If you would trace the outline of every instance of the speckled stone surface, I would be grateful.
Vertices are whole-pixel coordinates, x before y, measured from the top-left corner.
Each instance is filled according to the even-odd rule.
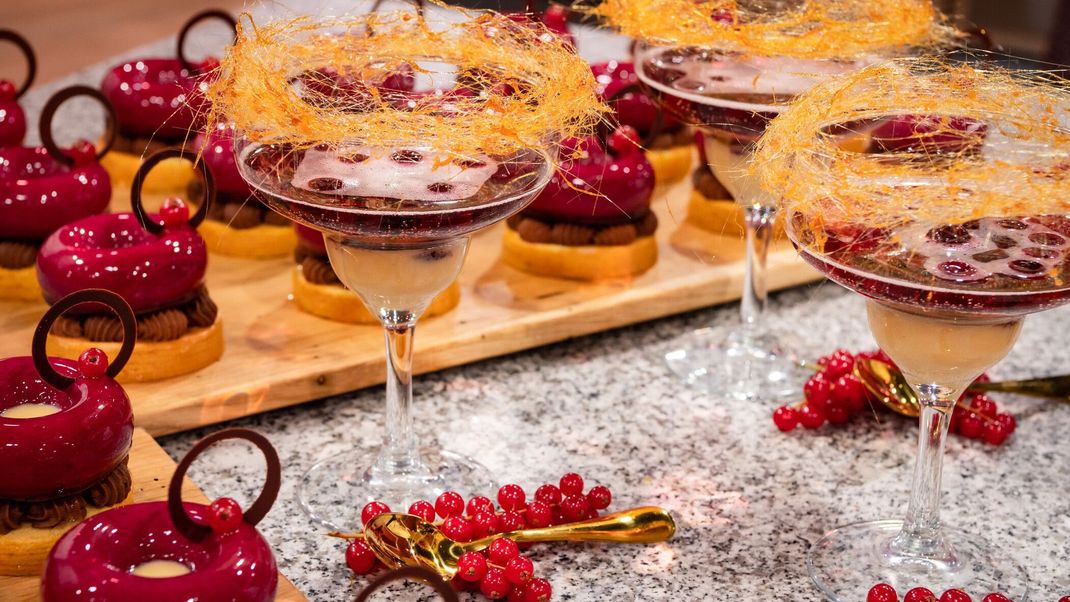
[[[696,600],[815,601],[821,598],[806,576],[805,555],[809,545],[830,528],[860,520],[901,517],[906,504],[916,438],[916,425],[896,418],[858,418],[845,427],[779,434],[770,422],[771,404],[720,400],[689,388],[670,374],[660,357],[683,343],[691,330],[710,324],[732,326],[739,306],[729,305],[589,337],[417,378],[415,402],[421,436],[480,459],[503,481],[519,483],[529,490],[572,469],[614,490],[613,509],[657,503],[675,512],[680,530],[671,543],[644,546],[570,545],[543,546],[531,551],[538,573],[552,581],[555,600],[584,602]],[[1030,600],[1048,602],[1070,593],[1070,449],[1064,437],[1070,424],[1070,404],[1003,397],[997,399],[1019,417],[1019,430],[999,449],[953,435],[946,454],[944,512],[945,522],[983,536],[1025,566],[1034,588]],[[302,473],[317,460],[352,447],[376,445],[383,420],[383,389],[379,387],[228,423],[262,430],[277,446],[285,468],[280,499],[260,527],[276,550],[281,570],[313,601],[351,600],[365,580],[352,577],[343,562],[344,543],[320,533],[302,515],[293,490]],[[769,317],[804,341],[811,357],[838,347],[856,349],[872,347],[861,298],[826,283],[775,295]],[[997,377],[1027,377],[1069,371],[1070,307],[1029,318],[1014,352],[991,372]],[[207,452],[189,473],[210,497],[233,496],[246,506],[258,490],[263,462],[242,444],[224,444]],[[212,427],[162,439],[165,448],[176,460]],[[396,586],[377,600],[431,600],[420,587]],[[57,83],[98,83],[106,64]],[[131,58],[168,50],[170,42],[128,52]],[[33,92],[26,100],[31,109],[40,105],[51,86]]]

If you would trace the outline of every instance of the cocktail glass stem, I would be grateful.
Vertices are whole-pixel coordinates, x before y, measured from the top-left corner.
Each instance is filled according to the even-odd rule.
[[[745,207],[745,242],[746,248],[744,281],[740,308],[742,325],[745,333],[751,336],[759,327],[767,306],[767,282],[766,278],[768,249],[772,239],[773,226],[777,210],[773,207],[753,205]]]
[[[416,316],[411,314],[401,314],[402,320],[395,320],[388,316],[380,315],[383,324],[386,347],[386,428],[380,453],[372,469],[372,476],[380,478],[391,475],[429,474],[429,469],[419,456],[413,421],[412,370],[413,345]]]
[[[943,454],[952,412],[956,401],[964,390],[932,384],[913,384],[922,406],[919,429],[918,453],[913,477],[910,501],[902,530],[889,545],[892,552],[906,557],[944,558],[953,561],[953,553],[941,536],[940,523],[940,507]]]

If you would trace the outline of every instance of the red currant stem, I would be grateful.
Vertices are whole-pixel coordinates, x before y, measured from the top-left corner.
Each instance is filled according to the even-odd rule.
[[[804,407],[807,403],[807,401],[805,398],[793,404],[789,404],[792,409],[799,410]]]
[[[816,364],[808,362],[800,362],[799,365],[801,367],[812,371],[816,373],[819,373],[823,371],[822,367]]]
[[[362,539],[366,538],[362,532],[347,533],[338,531],[333,531],[326,534],[330,537],[339,538],[349,540]]]

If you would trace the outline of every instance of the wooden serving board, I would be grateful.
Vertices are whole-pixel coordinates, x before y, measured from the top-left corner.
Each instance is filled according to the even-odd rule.
[[[502,224],[475,236],[461,277],[462,299],[459,307],[442,316],[422,321],[417,331],[415,369],[420,374],[737,299],[742,288],[744,248],[739,238],[711,234],[685,223],[691,181],[686,180],[658,192],[652,204],[661,221],[658,229],[659,259],[655,268],[632,280],[590,283],[532,276],[503,265],[499,260]],[[154,435],[176,432],[333,395],[384,382],[383,338],[379,326],[350,326],[303,314],[290,299],[292,260],[286,259],[254,261],[211,255],[207,287],[220,308],[227,344],[222,360],[192,375],[154,383],[127,385],[138,425]],[[43,303],[0,302],[0,357],[28,354],[33,329],[45,308]],[[772,290],[816,280],[820,275],[800,261],[787,243],[779,243],[770,251],[768,281]]]
[[[167,488],[175,468],[175,464],[168,455],[144,429],[135,429],[129,465],[133,484],[134,502],[164,501],[167,497]],[[0,576],[0,598],[6,602],[36,602],[40,600],[40,579],[36,577],[8,577]],[[306,598],[280,573],[276,602],[307,602]],[[183,500],[209,504],[208,498],[186,477],[183,484]]]

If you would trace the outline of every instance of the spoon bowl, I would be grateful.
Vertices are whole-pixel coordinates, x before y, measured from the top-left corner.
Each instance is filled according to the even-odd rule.
[[[920,402],[916,393],[899,370],[890,364],[877,359],[860,359],[855,361],[854,372],[868,392],[893,412],[910,417],[919,417],[921,408]],[[1018,394],[1036,397],[1060,399],[1064,401],[1070,401],[1070,374],[1036,379],[992,382],[974,382],[967,390],[973,392],[987,392],[994,391]]]
[[[363,527],[365,540],[379,559],[389,567],[412,566],[429,568],[449,580],[456,574],[458,558],[466,552],[484,550],[496,539],[507,537],[519,543],[529,543],[555,541],[633,543],[651,543],[669,540],[675,532],[675,522],[666,510],[656,507],[640,507],[589,520],[543,528],[527,529],[497,534],[469,542],[457,542],[447,537],[433,524],[417,516],[400,513],[383,513]]]

